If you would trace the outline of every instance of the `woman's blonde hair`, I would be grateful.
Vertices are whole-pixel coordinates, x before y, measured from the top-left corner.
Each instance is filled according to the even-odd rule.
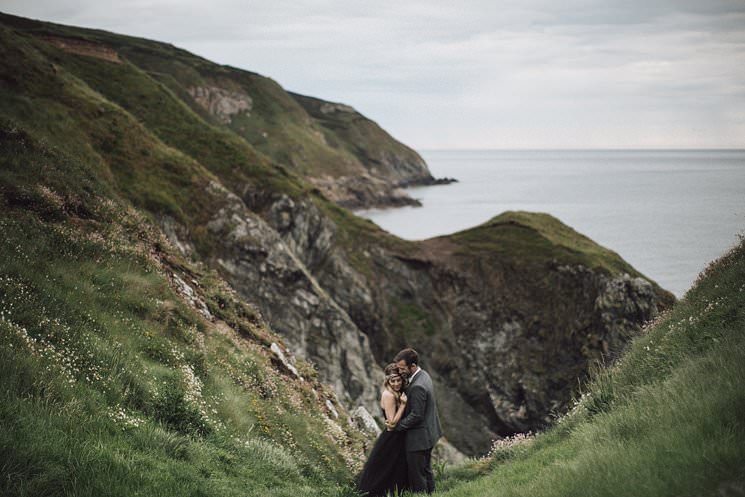
[[[384,369],[385,380],[384,381],[383,387],[395,395],[397,402],[400,397],[401,393],[407,385],[407,380],[404,376],[400,374],[398,366],[395,362],[387,365]],[[390,386],[390,380],[396,377],[402,379],[402,384],[401,391],[397,392]]]

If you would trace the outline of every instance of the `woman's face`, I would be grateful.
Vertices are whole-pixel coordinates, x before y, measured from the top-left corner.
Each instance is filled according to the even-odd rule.
[[[402,385],[402,381],[401,377],[395,377],[391,379],[390,378],[389,383],[391,387],[394,391],[399,392],[401,389]]]

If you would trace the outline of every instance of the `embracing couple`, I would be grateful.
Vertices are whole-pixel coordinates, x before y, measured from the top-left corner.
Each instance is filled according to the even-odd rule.
[[[366,497],[394,495],[405,490],[430,493],[434,491],[434,477],[431,465],[432,449],[442,434],[435,399],[432,380],[428,373],[419,367],[419,357],[415,350],[408,348],[398,353],[393,362],[384,368],[385,380],[380,402],[386,422],[386,429],[378,438],[358,479],[358,488]]]

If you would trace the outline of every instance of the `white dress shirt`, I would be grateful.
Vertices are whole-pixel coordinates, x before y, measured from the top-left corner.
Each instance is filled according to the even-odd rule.
[[[409,379],[409,384],[411,384],[416,375],[421,371],[421,368],[419,367],[417,367],[417,370],[413,373]]]

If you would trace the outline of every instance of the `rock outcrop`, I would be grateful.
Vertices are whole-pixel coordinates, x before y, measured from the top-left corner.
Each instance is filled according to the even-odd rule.
[[[56,36],[44,36],[43,39],[47,42],[67,52],[99,59],[118,64],[122,62],[117,52],[113,49],[109,47],[82,39]]]
[[[366,245],[360,250],[373,272],[365,273],[352,267],[346,252],[340,249],[332,226],[312,204],[298,204],[286,198],[273,205],[269,221],[360,329],[367,333],[377,364],[384,365],[401,348],[410,344],[419,349],[436,385],[443,422],[448,438],[460,450],[471,455],[487,452],[491,438],[542,428],[567,408],[578,384],[596,361],[612,362],[631,337],[662,308],[674,301],[672,296],[639,275],[611,252],[599,247],[549,216],[523,213],[506,214],[467,237],[461,234],[410,244],[402,250],[379,245]],[[553,230],[566,237],[565,244],[557,243],[548,253],[532,258],[513,251],[524,246],[524,239],[545,240],[544,235]],[[561,257],[571,242],[589,251],[589,246],[602,251],[602,259]],[[486,240],[503,231],[489,243],[503,243],[499,250],[475,249],[469,245],[480,237]],[[527,219],[546,225],[545,232],[531,226]],[[620,263],[620,272],[609,269]],[[525,239],[512,238],[518,233]]]
[[[368,338],[320,285],[297,254],[313,254],[310,245],[289,247],[265,220],[248,210],[240,198],[216,182],[210,182],[206,194],[220,198],[222,206],[216,210],[206,226],[211,236],[221,241],[209,261],[239,293],[259,307],[262,315],[285,340],[293,353],[310,361],[317,366],[322,381],[331,385],[343,401],[351,406],[362,405],[371,411],[376,408],[378,401],[376,388],[369,388],[371,384],[379,385],[382,380],[382,371],[377,365],[370,351]],[[319,229],[317,239],[319,251],[324,249],[323,229]]]
[[[253,103],[251,97],[245,94],[237,91],[232,91],[215,86],[196,86],[188,88],[188,92],[196,102],[222,123],[227,124],[231,122],[233,116],[240,113],[244,113],[248,115]]]
[[[422,205],[419,201],[409,196],[406,192],[387,181],[374,177],[366,173],[360,175],[333,177],[329,176],[308,178],[311,183],[328,199],[343,207],[351,209],[361,209],[375,207],[394,207],[410,205],[417,206]]]

